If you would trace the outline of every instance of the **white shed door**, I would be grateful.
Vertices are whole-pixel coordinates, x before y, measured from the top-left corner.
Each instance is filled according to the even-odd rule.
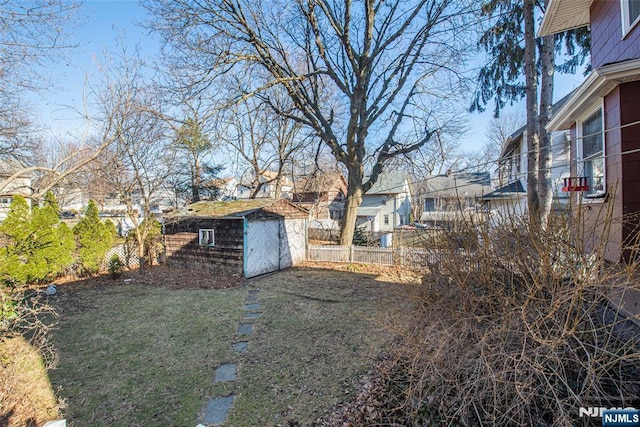
[[[279,232],[279,220],[270,220],[268,221],[248,221],[247,232],[245,243],[246,246],[244,264],[245,262],[245,277],[249,278],[259,275],[279,270],[279,261],[280,257],[279,250],[280,245]]]

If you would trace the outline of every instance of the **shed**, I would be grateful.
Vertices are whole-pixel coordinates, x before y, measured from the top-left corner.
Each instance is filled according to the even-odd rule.
[[[167,262],[193,268],[232,272],[242,274],[248,278],[275,271],[289,267],[305,260],[306,256],[308,211],[284,199],[256,199],[221,202],[217,201],[201,201],[168,213],[165,217],[164,234]]]

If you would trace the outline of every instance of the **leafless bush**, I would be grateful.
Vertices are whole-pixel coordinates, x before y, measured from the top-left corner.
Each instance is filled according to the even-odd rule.
[[[524,218],[511,215],[492,225],[469,224],[461,234],[466,239],[452,239],[421,285],[409,288],[414,305],[410,324],[396,325],[403,338],[391,365],[381,370],[388,398],[380,405],[384,410],[376,422],[385,425],[536,425],[540,426],[575,425],[586,421],[579,417],[579,407],[625,407],[637,405],[640,394],[640,327],[625,318],[610,301],[612,295],[627,293],[637,274],[637,262],[630,262],[623,266],[606,263],[604,255],[607,245],[607,228],[613,224],[610,212],[603,212],[598,224],[603,233],[597,233],[578,218],[560,213],[554,215],[544,230],[533,229]]]
[[[0,303],[2,310],[0,329],[0,339],[9,336],[18,334],[23,336],[35,347],[41,352],[46,366],[50,367],[55,365],[56,354],[48,337],[51,328],[52,320],[56,315],[54,309],[48,303],[44,290],[34,289],[13,289],[3,285],[0,290]]]

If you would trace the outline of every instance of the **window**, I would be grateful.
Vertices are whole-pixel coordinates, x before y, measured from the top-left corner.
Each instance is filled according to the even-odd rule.
[[[12,202],[12,198],[10,197],[4,197],[0,198],[0,204],[6,204],[10,205]]]
[[[605,194],[604,153],[604,141],[603,132],[602,109],[599,108],[584,120],[578,123],[578,154],[581,159],[582,175],[586,177],[589,190],[585,193],[587,197],[596,197]]]
[[[384,220],[383,220],[385,225],[389,225],[389,215],[384,215]]]
[[[425,208],[424,210],[428,212],[435,211],[435,199],[433,198],[426,198],[425,201]]]
[[[215,246],[214,231],[213,229],[200,229],[199,232],[199,244],[204,246],[208,246],[212,247]]]
[[[640,0],[621,0],[621,14],[622,20],[623,38],[631,31],[631,29],[635,26],[640,22]]]

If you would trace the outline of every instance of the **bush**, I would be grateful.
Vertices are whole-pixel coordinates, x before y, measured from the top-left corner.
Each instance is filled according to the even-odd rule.
[[[0,225],[0,236],[8,241],[6,246],[0,253],[0,270],[2,274],[1,280],[6,284],[18,285],[47,282],[59,276],[68,267],[73,263],[73,253],[75,249],[75,244],[71,231],[65,224],[60,222],[57,210],[57,204],[53,195],[48,194],[43,206],[30,209],[25,199],[19,196],[14,197],[8,216]]]
[[[117,279],[121,276],[124,266],[124,265],[120,258],[117,254],[113,254],[108,263],[108,270],[109,274],[113,279]]]
[[[107,252],[111,247],[114,239],[113,226],[103,222],[99,219],[98,210],[94,202],[91,200],[83,217],[73,229],[77,244],[78,250],[78,261],[80,274],[86,275],[95,274],[99,272]]]
[[[579,407],[627,407],[637,405],[640,394],[640,331],[610,306],[607,297],[614,291],[624,292],[638,270],[637,262],[621,269],[607,264],[602,256],[603,250],[587,252],[582,244],[595,234],[579,226],[568,216],[556,215],[545,232],[531,228],[526,220],[515,217],[483,233],[482,238],[461,250],[455,244],[431,268],[422,285],[409,288],[414,309],[395,326],[403,338],[394,355],[380,371],[383,375],[384,391],[371,398],[370,404],[377,409],[374,425],[576,425]],[[607,242],[604,238],[595,249],[604,248]]]

